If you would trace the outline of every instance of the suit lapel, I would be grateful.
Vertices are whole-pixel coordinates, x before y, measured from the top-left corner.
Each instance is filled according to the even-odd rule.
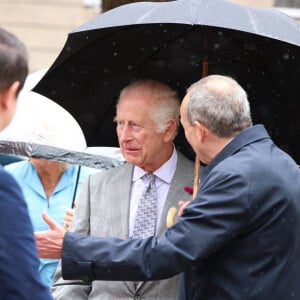
[[[111,236],[118,237],[123,239],[127,239],[129,234],[129,220],[130,198],[130,188],[131,184],[133,167],[129,163],[124,168],[110,183],[107,187],[107,191],[112,196],[107,199],[110,199],[110,203],[108,203],[109,210],[108,211],[108,223],[110,227]]]
[[[191,200],[191,195],[184,190],[184,187],[188,184],[192,184],[193,181],[189,182],[188,177],[192,179],[193,175],[192,173],[187,175],[186,173],[191,171],[188,167],[187,169],[187,164],[184,162],[185,158],[181,154],[177,152],[178,156],[177,164],[175,173],[172,179],[165,203],[162,212],[161,217],[158,228],[157,234],[159,237],[166,228],[166,221],[168,212],[171,207],[178,207],[178,200]]]

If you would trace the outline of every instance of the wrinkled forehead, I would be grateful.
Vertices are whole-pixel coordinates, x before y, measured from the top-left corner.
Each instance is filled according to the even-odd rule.
[[[129,110],[132,110],[132,112],[138,115],[142,114],[146,114],[149,115],[149,113],[152,109],[154,104],[155,104],[155,98],[153,94],[144,91],[140,89],[132,89],[134,90],[130,90],[122,95],[119,100],[116,111],[117,111],[117,114],[124,113],[124,112],[128,113]]]
[[[124,98],[119,104],[117,108],[116,115],[116,120],[128,121],[135,122],[140,122],[142,121],[147,122],[151,120],[151,106],[149,102],[142,98]]]

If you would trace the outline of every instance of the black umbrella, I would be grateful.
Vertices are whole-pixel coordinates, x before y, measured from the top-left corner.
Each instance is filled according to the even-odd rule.
[[[207,74],[220,74],[232,76],[246,89],[251,105],[254,123],[264,123],[276,143],[300,162],[300,149],[297,144],[300,130],[300,123],[298,119],[300,105],[297,99],[300,94],[300,25],[284,14],[274,9],[260,9],[235,4],[222,0],[179,0],[165,3],[136,3],[122,6],[101,15],[71,32],[59,56],[46,74],[33,90],[44,95],[60,104],[74,116],[82,128],[89,146],[117,146],[117,141],[112,120],[115,113],[115,102],[121,89],[131,81],[140,78],[152,78],[164,81],[177,90],[181,98],[189,85]],[[188,156],[192,155],[181,134],[176,141],[180,150]]]

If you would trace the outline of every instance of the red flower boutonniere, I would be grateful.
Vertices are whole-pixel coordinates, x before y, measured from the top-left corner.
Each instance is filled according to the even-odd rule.
[[[188,186],[186,186],[185,185],[184,190],[190,193],[191,194],[193,194],[193,188]]]

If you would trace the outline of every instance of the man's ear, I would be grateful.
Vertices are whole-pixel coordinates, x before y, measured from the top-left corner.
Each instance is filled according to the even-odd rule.
[[[20,82],[18,81],[16,81],[0,93],[0,105],[2,110],[6,110],[10,108],[12,106],[10,105],[15,105],[15,100],[17,99],[19,87],[20,87]]]
[[[175,120],[173,119],[172,119],[168,121],[168,125],[164,133],[164,140],[167,142],[173,139],[174,136],[177,129],[177,124]]]
[[[194,124],[195,127],[196,125],[196,128],[198,135],[200,141],[203,142],[204,142],[204,141],[207,136],[207,129],[204,124],[198,121],[195,121]]]

